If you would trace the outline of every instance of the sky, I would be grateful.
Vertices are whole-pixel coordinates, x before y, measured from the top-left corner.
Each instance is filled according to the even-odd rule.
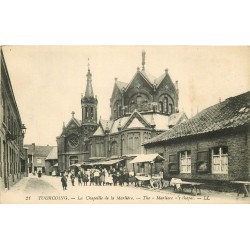
[[[86,83],[86,75],[88,67],[88,57],[92,74],[92,82],[94,93],[98,99],[98,116],[109,120],[110,112],[109,104],[116,76],[120,81],[129,83],[137,70],[137,66],[141,67],[141,51],[146,50],[146,70],[151,74],[158,77],[164,73],[167,68],[172,81],[178,80],[179,86],[179,110],[185,112],[190,117],[205,108],[224,100],[229,97],[243,93],[250,90],[250,47],[242,46],[224,46],[219,47],[213,46],[4,46],[3,50],[16,100],[22,120],[27,128],[24,144],[36,143],[38,145],[56,145],[56,138],[62,131],[63,122],[68,123],[71,118],[71,112],[75,110],[75,117],[81,120],[81,93],[85,93]]]

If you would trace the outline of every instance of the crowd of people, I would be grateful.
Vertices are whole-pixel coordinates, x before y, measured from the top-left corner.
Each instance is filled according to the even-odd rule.
[[[68,179],[70,179],[71,185],[75,187],[75,182],[77,182],[79,187],[80,186],[97,186],[112,185],[116,186],[118,185],[123,186],[124,184],[129,185],[130,181],[132,184],[135,180],[134,179],[134,173],[132,172],[127,172],[125,168],[116,169],[115,167],[108,170],[105,168],[99,169],[97,168],[93,169],[81,170],[77,171],[73,170],[62,173],[61,179],[63,190],[67,190],[67,185]]]

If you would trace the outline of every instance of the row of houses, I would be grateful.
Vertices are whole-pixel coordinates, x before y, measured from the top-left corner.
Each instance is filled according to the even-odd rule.
[[[0,60],[1,64],[0,69],[1,76],[0,87],[0,190],[8,189],[24,177],[29,175],[27,174],[33,172],[40,170],[48,175],[57,170],[57,147],[47,146],[36,146],[34,143],[30,145],[24,145],[24,139],[26,128],[22,121],[12,86],[7,66],[2,47],[0,47]]]
[[[0,46],[0,63],[1,61],[0,69],[1,73],[0,90],[0,190],[4,189],[8,189],[19,180],[27,173],[26,168],[26,152],[23,146],[23,142],[24,136],[26,130],[25,126],[22,121],[16,101],[4,56],[2,49]]]

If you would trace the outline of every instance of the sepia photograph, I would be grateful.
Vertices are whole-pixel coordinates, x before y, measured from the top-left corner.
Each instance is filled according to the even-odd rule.
[[[250,48],[246,46],[131,46],[1,46],[0,127],[0,203],[5,204],[144,204],[182,204],[237,204],[250,203],[250,76]]]

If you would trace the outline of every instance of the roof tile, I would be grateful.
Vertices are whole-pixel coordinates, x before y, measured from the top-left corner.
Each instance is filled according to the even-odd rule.
[[[225,101],[212,106],[205,109],[190,119],[155,137],[145,143],[144,145],[155,143],[163,141],[168,141],[169,139],[173,139],[186,136],[191,135],[206,133],[239,126],[244,125],[250,123],[250,91],[240,95],[226,99]]]

